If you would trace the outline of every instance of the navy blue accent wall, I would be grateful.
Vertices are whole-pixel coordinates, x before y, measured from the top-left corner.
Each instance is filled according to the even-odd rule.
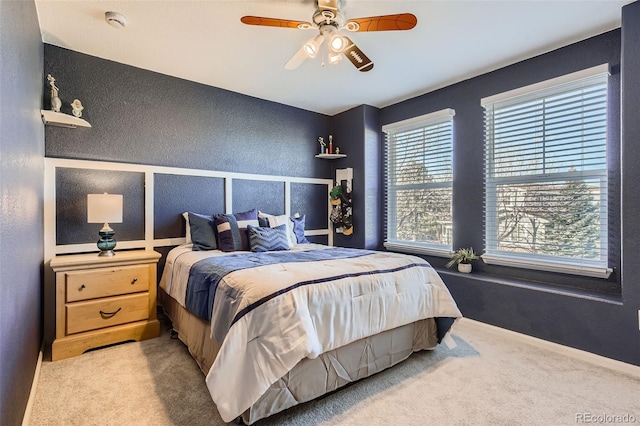
[[[92,124],[91,128],[66,129],[48,126],[45,137],[45,156],[144,164],[210,170],[321,178],[331,177],[331,164],[314,159],[318,136],[329,133],[331,117],[148,71],[49,45],[44,45],[44,70],[55,77],[63,104],[62,112],[69,112],[69,103],[77,97],[84,105],[83,117]],[[178,212],[200,209],[211,205],[210,213],[223,212],[219,207],[224,198],[208,202],[205,198],[219,192],[219,183],[213,188],[205,188],[201,185],[182,185],[176,180],[164,179],[155,194],[160,197],[154,207],[154,216],[158,222],[155,233],[158,238],[183,236],[184,226]],[[284,188],[281,183],[278,190],[264,187],[275,184],[267,182],[243,182],[235,180],[233,196],[234,212],[255,207],[284,213]],[[81,197],[59,191],[59,196],[72,204],[74,196],[79,202],[67,208],[82,218]],[[135,203],[125,205],[125,214],[142,218],[137,199]],[[139,236],[122,227],[119,233],[121,239],[135,239]],[[300,206],[313,206],[316,200],[301,201]],[[75,231],[61,230],[58,236],[73,235]],[[68,237],[63,243],[79,238],[86,239],[83,231],[81,236]],[[50,100],[46,93],[42,100],[48,107]],[[182,207],[175,205],[178,201],[185,203]],[[79,186],[79,191],[86,191],[85,186]],[[65,216],[63,221],[74,219]]]
[[[188,211],[195,213],[210,215],[225,211],[224,179],[207,177],[172,175],[156,174],[154,184],[155,193],[154,198],[154,239],[181,237],[185,235],[185,221],[181,214]],[[198,196],[194,197],[193,192],[194,188],[198,188]]]
[[[47,126],[45,141],[45,156],[59,157],[157,165],[211,170],[322,178],[330,177],[330,164],[312,160],[316,152],[317,136],[329,133],[330,117],[320,114],[137,68],[45,44],[44,72],[54,75],[63,105],[62,112],[70,112],[69,103],[76,98],[80,99],[84,107],[83,116],[93,127],[72,130]],[[48,108],[50,100],[46,93],[43,100]]]
[[[326,228],[328,221],[328,210],[327,201],[328,197],[326,185],[301,183],[291,183],[290,187],[291,195],[290,206],[292,215],[298,214],[305,215],[305,225],[306,229],[322,229]],[[316,242],[326,244],[327,240],[325,236],[323,239],[313,241]]]
[[[242,212],[257,208],[261,211],[267,214],[278,215],[284,214],[285,210],[284,196],[285,188],[284,183],[278,182],[247,180],[239,180],[233,179],[233,212]]]
[[[87,194],[94,194],[107,193],[123,195],[123,223],[113,223],[109,225],[114,229],[116,241],[137,240],[144,240],[144,173],[132,172],[60,168],[56,172],[56,244],[77,244],[95,242],[99,239],[98,232],[104,224],[87,223]]]
[[[384,220],[383,219],[383,192],[384,188],[383,157],[384,145],[380,130],[381,110],[370,106],[364,106],[364,118],[363,123],[364,145],[362,155],[364,159],[364,169],[361,174],[363,178],[362,196],[364,203],[364,213],[366,220],[364,231],[364,248],[382,250]]]
[[[623,310],[619,319],[622,327],[630,332],[624,338],[629,340],[629,351],[635,352],[635,363],[640,365],[640,341],[639,337],[640,305],[640,264],[637,259],[637,255],[640,251],[640,222],[637,215],[640,210],[640,188],[638,184],[640,173],[640,42],[640,2],[635,2],[622,8],[622,12],[621,105],[621,132],[622,206],[622,260],[621,265]]]
[[[343,247],[364,248],[364,235],[363,228],[365,221],[363,212],[364,204],[361,190],[363,186],[361,173],[364,169],[364,159],[362,153],[364,149],[363,120],[363,105],[338,114],[333,117],[333,147],[340,147],[340,152],[346,154],[346,158],[331,160],[333,182],[337,184],[341,182],[335,182],[336,174],[336,169],[353,168],[353,180],[352,197],[354,234],[347,236],[334,232],[334,244]]]
[[[447,108],[455,108],[454,127],[454,175],[453,182],[454,248],[470,246],[481,252],[484,245],[483,168],[484,138],[482,98],[605,63],[612,65],[609,89],[609,113],[610,223],[610,264],[616,269],[609,279],[598,279],[496,266],[477,262],[474,274],[468,275],[441,269],[441,273],[465,316],[484,322],[620,360],[640,365],[640,346],[637,310],[640,306],[637,280],[621,279],[621,264],[631,260],[630,254],[620,256],[621,239],[623,249],[640,241],[640,229],[637,225],[625,226],[622,235],[620,231],[620,151],[626,152],[623,160],[632,170],[623,174],[622,195],[625,213],[631,223],[634,212],[640,208],[640,198],[629,182],[631,175],[637,175],[637,166],[640,162],[640,150],[631,147],[633,142],[638,140],[638,125],[629,123],[638,119],[631,116],[638,111],[639,59],[637,40],[640,33],[637,17],[638,2],[626,7],[623,16],[636,21],[614,30],[542,55],[382,109],[381,123],[386,124]],[[633,90],[620,95],[620,55],[627,60],[622,71]],[[622,126],[623,132],[632,133],[620,141],[620,103],[632,111]],[[447,259],[435,257],[426,257],[435,267],[443,267]],[[632,8],[636,9],[636,17],[630,18]],[[634,271],[633,276],[640,276],[640,271]],[[622,271],[628,277],[627,268]]]
[[[43,81],[42,69],[43,53],[36,9],[34,1],[0,1],[0,186],[2,213],[0,220],[0,425],[21,425],[33,380],[42,338],[41,296],[43,245],[43,177],[44,131],[40,115]]]
[[[332,174],[331,163],[315,160],[317,136],[329,134],[330,117],[110,61],[49,45],[44,45],[44,71],[55,76],[63,104],[62,112],[69,112],[69,103],[77,97],[84,105],[83,117],[92,124],[91,128],[67,129],[47,126],[45,138],[45,156],[144,164],[210,170],[321,178],[329,178]],[[155,237],[160,238],[184,236],[184,224],[179,214],[186,210],[212,214],[224,211],[223,182],[207,178],[184,178],[168,176],[157,183],[154,216],[156,222]],[[256,207],[274,213],[284,213],[284,185],[267,182],[246,182],[234,180],[233,209],[239,211]],[[61,187],[57,195],[68,202],[66,209],[75,212],[76,217],[57,218],[59,223],[81,223],[83,214],[82,196],[76,193],[88,190],[87,185],[78,184],[78,189],[66,194]],[[318,205],[314,198],[298,199],[298,208],[311,217],[326,217],[323,206],[318,212],[308,211]],[[66,228],[58,232],[66,244],[76,239],[86,240],[86,231]],[[143,218],[137,195],[133,203],[125,203],[125,216]],[[137,239],[140,234],[121,226],[117,231],[121,239]],[[42,98],[47,108],[51,100],[46,93]],[[144,226],[139,220],[135,226]],[[101,186],[114,186],[103,182]]]
[[[333,116],[333,123],[334,146],[338,146],[348,157],[333,161],[335,180],[335,169],[353,167],[353,189],[352,194],[354,231],[352,235],[335,234],[334,241],[336,245],[347,247],[374,249],[382,248],[382,158],[381,153],[382,147],[380,129],[380,110],[374,107],[363,105]]]

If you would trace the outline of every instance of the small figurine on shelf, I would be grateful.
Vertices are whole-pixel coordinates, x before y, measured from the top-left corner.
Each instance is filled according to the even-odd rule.
[[[340,154],[340,148],[338,147],[336,147],[335,152],[336,154]]]
[[[70,104],[72,108],[72,112],[75,117],[80,118],[82,115],[82,111],[84,108],[82,105],[80,100],[76,99],[74,99],[74,101]]]
[[[326,144],[324,141],[323,137],[319,137],[318,140],[318,141],[320,144],[320,154],[324,154],[326,149]]]
[[[60,112],[60,109],[62,105],[62,103],[59,97],[58,96],[58,88],[55,84],[55,78],[48,74],[47,76],[47,80],[48,80],[51,87],[51,109],[55,112]]]
[[[332,139],[333,139],[332,135],[329,135],[329,154],[333,154],[333,146]]]

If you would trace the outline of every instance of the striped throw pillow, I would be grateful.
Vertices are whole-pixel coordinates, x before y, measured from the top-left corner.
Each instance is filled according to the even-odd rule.
[[[222,251],[226,252],[237,251],[250,251],[250,246],[247,231],[248,225],[258,226],[257,212],[256,208],[246,212],[229,214],[218,214],[214,216],[214,223],[218,237],[218,248]]]

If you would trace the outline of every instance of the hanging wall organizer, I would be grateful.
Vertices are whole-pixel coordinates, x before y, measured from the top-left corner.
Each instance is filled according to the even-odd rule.
[[[336,169],[336,184],[330,194],[332,209],[330,219],[333,224],[335,232],[350,236],[353,232],[352,189],[353,172],[352,168]]]

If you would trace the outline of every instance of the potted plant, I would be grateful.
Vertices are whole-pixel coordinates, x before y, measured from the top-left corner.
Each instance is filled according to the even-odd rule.
[[[335,206],[341,204],[342,190],[342,186],[340,185],[335,185],[330,192],[331,204]]]
[[[470,273],[472,269],[471,261],[478,259],[478,257],[472,248],[460,248],[453,253],[450,261],[446,265],[447,268],[450,268],[457,264],[459,272]]]

